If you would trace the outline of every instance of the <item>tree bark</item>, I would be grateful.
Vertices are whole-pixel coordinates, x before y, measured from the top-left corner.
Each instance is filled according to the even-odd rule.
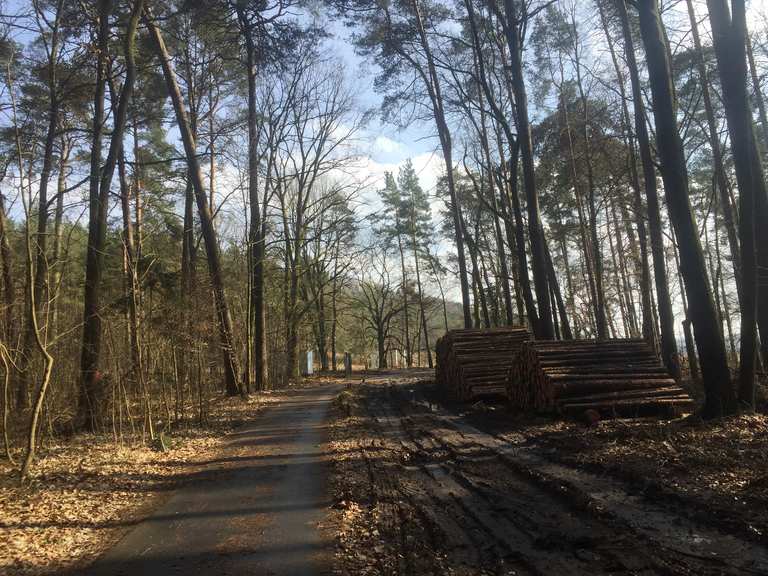
[[[60,140],[59,171],[57,179],[57,190],[54,220],[53,247],[49,267],[53,269],[52,284],[54,292],[51,305],[51,329],[53,334],[57,334],[59,305],[60,301],[59,294],[62,277],[62,266],[61,262],[62,246],[64,203],[64,196],[67,185],[67,173],[69,166],[69,158],[71,151],[69,141],[63,136]]]
[[[173,104],[187,159],[188,168],[196,198],[207,259],[219,327],[220,346],[224,362],[224,375],[227,395],[245,394],[239,379],[231,317],[224,288],[224,282],[217,236],[213,224],[199,163],[196,154],[194,141],[181,94],[167,49],[161,34],[149,10],[144,10],[144,19],[152,37],[157,55],[161,62],[164,76]]]
[[[420,8],[418,4],[419,0],[411,0],[414,12],[421,45],[426,57],[428,74],[422,74],[431,101],[446,168],[446,181],[451,203],[451,211],[454,229],[454,239],[456,243],[462,300],[462,307],[465,327],[469,328],[472,324],[467,273],[466,260],[462,238],[462,223],[461,208],[456,191],[452,154],[452,139],[445,116],[444,105],[440,82],[433,56],[428,40]]]
[[[571,330],[570,323],[560,287],[556,274],[551,254],[548,245],[545,245],[550,288],[552,296],[552,300],[560,316],[560,330],[561,334],[557,337],[568,341],[574,338]]]
[[[413,250],[417,289],[422,330],[427,355],[428,365],[429,369],[433,367],[433,361],[430,346],[428,327],[424,303],[424,299],[422,287],[417,239],[415,231],[414,216],[413,212],[415,207],[411,198],[411,241]]]
[[[657,308],[659,317],[662,360],[675,378],[679,378],[679,369],[678,354],[674,331],[674,318],[669,291],[663,241],[661,217],[655,170],[645,116],[645,109],[629,20],[624,0],[617,0],[617,6],[621,22],[625,45],[625,55],[630,75],[634,108],[635,132],[637,136],[643,174],[644,188],[646,198],[654,278],[657,296]]]
[[[758,294],[755,214],[768,203],[763,171],[754,131],[747,86],[746,46],[747,40],[745,1],[733,0],[733,15],[730,14],[726,0],[707,0],[713,34],[713,41],[721,80],[723,99],[730,136],[736,175],[739,189],[739,229],[741,245],[741,340],[739,380],[739,401],[752,410],[755,406],[755,371],[757,335]],[[768,232],[764,232],[760,242],[768,241]],[[768,303],[764,302],[761,307],[768,315]],[[768,328],[768,324],[761,324],[762,331]],[[761,229],[767,228],[764,221]]]
[[[629,220],[625,215],[627,211],[624,205],[622,215],[625,219],[628,234],[633,256],[641,272],[640,283],[640,289],[642,313],[642,333],[644,338],[651,343],[654,339],[653,332],[653,321],[651,307],[651,286],[644,207],[642,202],[640,181],[637,166],[637,154],[631,120],[627,103],[627,96],[624,76],[617,55],[613,39],[609,30],[602,1],[598,0],[597,4],[601,22],[608,46],[617,81],[621,103],[621,125],[625,143],[628,153],[629,182],[632,189],[635,213],[635,221],[638,233],[639,255],[637,250]]]
[[[49,214],[48,186],[53,166],[54,145],[56,140],[59,121],[60,102],[57,83],[57,63],[59,51],[59,28],[63,2],[59,0],[55,8],[56,14],[54,19],[49,42],[47,74],[47,84],[49,95],[48,119],[38,189],[37,229],[34,239],[35,264],[33,270],[32,288],[37,308],[34,312],[38,319],[42,318],[47,301],[48,283],[48,256],[47,249]],[[27,310],[28,315],[19,369],[20,377],[17,393],[17,405],[21,408],[29,408],[29,397],[32,355],[37,347],[34,323],[31,316],[32,310],[28,305]]]
[[[248,19],[242,4],[238,2],[237,9],[241,30],[246,42],[246,61],[248,84],[248,157],[249,175],[248,188],[250,212],[249,232],[250,264],[250,317],[252,340],[254,390],[266,390],[268,377],[267,368],[266,319],[264,269],[266,250],[263,216],[261,210],[258,176],[259,167],[258,138],[257,71],[258,61],[257,47],[254,40],[252,26]]]
[[[677,124],[669,49],[660,14],[658,0],[643,0],[637,3],[653,98],[659,156],[662,164],[662,174],[670,219],[677,237],[680,251],[681,270],[685,283],[698,351],[702,366],[702,379],[706,393],[706,401],[702,413],[703,417],[715,417],[733,412],[736,407],[734,391],[731,387],[725,345],[718,322],[698,231],[689,200],[689,187],[685,153]]]
[[[584,89],[581,71],[581,62],[577,43],[574,41],[574,59],[576,74],[576,83],[582,107],[582,129],[584,141],[584,157],[586,168],[588,191],[588,208],[592,265],[594,266],[595,297],[594,301],[598,339],[607,339],[606,297],[603,282],[603,262],[598,235],[598,213],[591,147],[591,140],[589,130],[589,109],[588,100]],[[572,28],[574,37],[577,33],[575,14],[573,14]],[[568,106],[565,101],[562,106]]]
[[[517,6],[514,0],[504,0],[506,15],[506,24],[504,28],[510,50],[511,64],[512,86],[515,98],[515,108],[523,171],[523,180],[527,206],[529,235],[531,248],[531,257],[538,312],[538,321],[535,327],[537,337],[551,340],[554,336],[554,330],[547,277],[546,257],[543,232],[536,188],[532,138],[528,112],[527,94],[523,73],[521,40]]]
[[[8,222],[5,201],[5,195],[0,191],[0,256],[2,259],[2,281],[4,309],[3,313],[4,329],[3,333],[5,342],[7,342],[9,351],[15,346],[16,335],[15,323],[16,294],[13,271],[13,256],[8,235]]]
[[[533,292],[530,282],[528,267],[526,245],[521,206],[518,191],[518,178],[519,146],[513,145],[508,165],[508,176],[509,196],[511,200],[514,219],[514,233],[518,273],[522,287],[523,297],[530,326],[534,334],[538,333],[539,316],[533,296]]]
[[[102,378],[98,371],[101,347],[101,323],[100,308],[101,282],[103,267],[103,250],[106,238],[106,224],[108,205],[108,190],[100,188],[101,153],[104,117],[104,101],[108,71],[109,17],[112,11],[112,0],[100,0],[99,5],[98,38],[98,52],[91,145],[89,197],[89,226],[85,284],[83,323],[83,336],[81,356],[81,381],[78,405],[78,418],[82,426],[95,431],[97,424],[98,412],[102,397],[101,382]]]
[[[407,285],[407,278],[405,262],[405,257],[400,230],[401,224],[397,215],[395,224],[397,236],[398,251],[400,256],[401,272],[401,294],[403,301],[404,335],[406,365],[410,368],[412,365],[412,354],[410,332],[410,318]]]
[[[734,217],[731,203],[728,183],[713,105],[711,100],[709,76],[705,65],[695,12],[692,0],[686,0],[687,7],[694,43],[696,66],[698,72],[704,106],[707,119],[707,133],[713,158],[715,182],[718,189],[724,222],[727,232],[733,263],[737,293],[741,293],[741,264],[740,251]]]
[[[588,230],[584,213],[580,179],[578,169],[567,104],[563,93],[561,92],[559,100],[562,111],[562,116],[568,144],[568,148],[579,227],[580,236],[586,266],[587,279],[596,328],[597,328],[598,338],[606,338],[607,330],[606,317],[599,312],[601,308],[597,282],[596,266],[594,257],[595,239]],[[592,212],[591,208],[589,217],[590,223],[589,230],[592,230]],[[561,87],[564,83],[564,78],[562,74],[562,61],[561,64]],[[590,204],[594,207],[594,198]],[[596,218],[595,220],[595,232],[596,230]]]

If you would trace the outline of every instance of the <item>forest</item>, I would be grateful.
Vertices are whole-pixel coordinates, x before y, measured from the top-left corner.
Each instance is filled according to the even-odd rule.
[[[511,381],[547,363],[548,341],[563,343],[562,362],[590,364],[576,380],[584,383],[601,357],[619,357],[598,387],[568,405],[601,445],[641,442],[602,413],[607,403],[635,402],[654,381],[664,404],[683,399],[691,409],[664,414],[639,434],[679,434],[695,454],[709,433],[764,442],[744,450],[755,498],[768,498],[768,472],[758,456],[768,445],[768,195],[764,170],[768,159],[768,7],[761,0],[292,0],[2,0],[0,6],[0,358],[2,422],[0,529],[14,530],[13,545],[0,552],[0,568],[15,574],[61,573],[57,558],[24,559],[43,547],[14,518],[19,497],[34,509],[45,490],[78,490],[87,465],[97,478],[103,457],[130,461],[124,466],[187,466],[227,433],[259,417],[290,434],[304,434],[289,409],[297,401],[334,406],[328,441],[337,448],[353,445],[367,467],[377,503],[413,492],[375,479],[389,475],[372,446],[400,438],[390,449],[437,459],[424,442],[452,417],[429,415],[440,393],[472,400],[473,443],[533,471],[540,455],[509,457],[497,426],[519,426],[552,452],[591,451],[550,422],[542,428],[473,393],[448,349],[465,338],[487,338],[484,351],[474,352],[487,387],[523,411],[551,400],[547,392],[515,392]],[[505,544],[526,560],[520,572],[506,572],[508,556],[449,559],[436,548],[419,549],[434,523],[432,505],[409,500],[413,506],[381,529],[406,543],[371,563],[346,564],[348,574],[421,574],[469,564],[467,573],[602,573],[610,561],[593,559],[571,572],[561,557],[548,560],[522,536]],[[671,565],[666,557],[634,573],[764,573],[766,518],[743,520],[752,566]],[[350,502],[359,470],[341,456],[332,473],[340,501]],[[484,519],[481,487],[465,496],[489,535],[517,533]],[[529,357],[490,341],[514,327]],[[540,486],[525,485],[532,502],[562,512]],[[351,549],[377,548],[353,520]],[[637,382],[621,393],[604,387],[629,371]],[[439,437],[448,454],[471,450],[454,438]],[[467,488],[482,471],[464,472],[453,493]],[[178,471],[156,472],[157,481],[169,491]],[[427,480],[410,478],[436,501],[443,497]],[[80,472],[63,477],[56,466],[70,466],[80,452]],[[249,486],[256,469],[242,469],[234,486]],[[588,360],[572,360],[588,342],[595,343]],[[292,573],[288,561],[281,558],[272,573]],[[87,574],[117,574],[109,562]],[[233,572],[210,570],[202,573],[251,573],[235,562]],[[133,479],[121,489],[124,494],[140,491]],[[79,562],[104,544],[73,555]],[[269,450],[254,437],[248,449]],[[536,386],[555,380],[544,371]],[[125,481],[133,469],[114,469]],[[497,382],[486,365],[500,366]]]

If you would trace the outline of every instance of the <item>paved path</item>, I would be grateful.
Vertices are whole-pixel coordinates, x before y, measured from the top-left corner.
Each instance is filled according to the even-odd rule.
[[[223,576],[257,575],[304,576],[330,574],[331,546],[318,527],[330,502],[326,490],[326,463],[320,445],[324,439],[327,413],[338,386],[323,386],[296,391],[287,401],[267,410],[250,425],[230,436],[228,449],[209,465],[214,471],[204,480],[179,490],[85,572],[89,576],[172,576],[176,575]]]

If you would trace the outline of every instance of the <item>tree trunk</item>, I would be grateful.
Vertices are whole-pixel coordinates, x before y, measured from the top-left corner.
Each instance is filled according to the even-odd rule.
[[[755,103],[757,104],[764,146],[768,146],[768,115],[766,112],[766,107],[755,63],[750,34],[746,32],[746,50],[751,78],[753,87]]]
[[[405,263],[405,258],[401,235],[399,218],[396,215],[397,239],[398,249],[400,257],[401,269],[401,293],[403,301],[404,329],[405,353],[406,364],[409,369],[412,365],[412,355],[410,333],[410,318],[407,285],[407,277]]]
[[[318,351],[318,355],[320,362],[320,370],[325,373],[329,370],[327,338],[326,322],[325,315],[325,297],[323,288],[321,285],[319,294],[316,298],[316,307],[318,317],[316,323],[317,335],[316,339]]]
[[[696,353],[696,349],[691,328],[691,321],[689,315],[687,300],[683,284],[678,251],[676,246],[673,246],[673,250],[678,279],[680,286],[680,293],[684,316],[682,323],[687,357],[688,357],[690,376],[693,381],[698,381],[700,377],[699,365]]]
[[[61,287],[62,273],[61,255],[62,251],[64,196],[67,185],[67,172],[69,168],[69,158],[71,151],[68,140],[62,136],[60,144],[59,173],[57,179],[57,190],[54,220],[53,247],[49,267],[53,269],[52,283],[53,289],[53,295],[51,305],[51,334],[57,334],[59,305],[59,291]]]
[[[224,361],[224,375],[227,394],[234,395],[243,392],[239,379],[232,327],[232,322],[224,288],[223,274],[217,237],[212,221],[199,163],[195,151],[195,144],[180,91],[165,43],[149,11],[145,10],[144,18],[152,37],[174,107],[178,126],[182,136],[189,172],[195,194],[205,247],[219,328],[220,345]]]
[[[724,223],[726,227],[733,263],[737,293],[741,293],[741,263],[740,252],[733,212],[730,200],[729,186],[723,160],[719,134],[710,92],[710,81],[704,60],[702,47],[698,31],[698,25],[692,0],[686,0],[687,9],[694,42],[696,64],[707,121],[707,133],[713,158],[715,182],[719,193]]]
[[[481,145],[487,167],[488,181],[488,188],[492,206],[495,237],[501,275],[501,280],[504,300],[506,324],[512,326],[514,323],[511,293],[509,283],[509,273],[506,250],[502,233],[499,215],[499,204],[496,193],[496,185],[493,170],[489,144],[485,121],[485,111],[482,105],[483,100],[480,96],[480,109]],[[504,187],[500,186],[499,192],[504,195]]]
[[[427,355],[428,367],[432,369],[433,363],[432,354],[430,348],[429,335],[425,309],[420,270],[419,257],[417,245],[417,240],[415,232],[415,226],[413,222],[413,215],[412,213],[411,232],[411,240],[413,248],[417,289],[418,294],[422,331]],[[412,200],[411,207],[415,206]]]
[[[101,327],[100,302],[104,247],[106,238],[106,224],[109,197],[107,189],[100,189],[101,152],[104,117],[104,101],[108,70],[109,17],[112,11],[112,2],[108,0],[100,0],[99,5],[97,68],[95,84],[94,106],[91,141],[88,242],[86,265],[81,363],[81,382],[78,406],[78,417],[83,426],[94,431],[97,427],[98,411],[102,400],[101,377],[98,371],[101,343]]]
[[[386,346],[386,336],[382,330],[377,330],[377,340],[378,362],[378,369],[387,369]]]
[[[569,256],[567,248],[567,240],[564,233],[560,240],[561,253],[565,270],[567,287],[568,293],[567,304],[570,308],[572,317],[574,324],[575,337],[578,339],[580,337],[580,333],[576,311],[574,295],[573,279],[569,260]]]
[[[518,274],[521,282],[524,302],[530,325],[534,334],[538,333],[538,327],[539,320],[529,276],[528,267],[526,245],[520,201],[518,191],[518,159],[519,145],[512,146],[511,156],[508,164],[509,168],[508,173],[509,197],[511,197],[514,220],[514,233]]]
[[[634,108],[635,129],[640,154],[647,205],[650,240],[661,337],[661,350],[662,360],[675,378],[679,378],[679,367],[674,330],[674,318],[669,291],[664,252],[662,225],[655,170],[645,116],[645,109],[637,64],[635,59],[634,46],[625,1],[619,0],[616,4],[619,12],[625,44],[625,55],[630,75]]]
[[[78,410],[78,419],[82,426],[90,430],[96,429],[104,391],[104,382],[99,372],[102,330],[101,325],[101,295],[106,241],[109,192],[114,171],[122,145],[128,106],[132,97],[136,73],[135,60],[135,37],[144,0],[136,0],[133,4],[124,45],[126,64],[125,81],[115,109],[112,134],[105,164],[101,167],[101,146],[104,110],[104,99],[108,74],[109,17],[112,10],[112,1],[102,0],[99,5],[99,50],[94,107],[90,179],[89,230],[85,285],[83,334],[81,364],[81,383]]]
[[[574,47],[574,57],[578,92],[582,107],[582,129],[584,140],[584,156],[586,168],[588,191],[588,205],[590,236],[591,257],[594,268],[595,290],[596,299],[594,303],[598,338],[603,339],[607,338],[606,298],[603,283],[603,262],[598,235],[598,211],[596,197],[596,191],[589,130],[589,110],[587,97],[584,90],[581,72],[581,63],[577,45]],[[576,29],[575,19],[572,23],[574,31]]]
[[[678,240],[680,251],[681,270],[686,286],[696,342],[702,367],[703,382],[706,393],[706,401],[702,414],[706,417],[715,417],[733,412],[736,407],[734,391],[731,387],[725,346],[719,326],[697,227],[690,204],[686,158],[677,124],[668,45],[659,10],[658,0],[643,0],[638,3],[641,33],[645,48],[654,107],[659,155],[662,165],[662,175],[670,218]]]
[[[54,145],[56,140],[59,121],[59,99],[57,81],[57,65],[59,50],[59,25],[61,14],[61,2],[59,0],[51,33],[47,72],[47,85],[50,99],[49,103],[47,127],[38,190],[37,228],[34,240],[35,263],[33,269],[33,284],[34,298],[37,308],[34,312],[39,320],[44,314],[44,310],[48,300],[48,257],[47,248],[49,212],[48,186],[53,166]],[[32,356],[36,347],[36,337],[31,316],[32,310],[28,305],[27,310],[28,315],[21,358],[19,364],[20,381],[17,391],[17,405],[21,408],[29,408],[30,381]],[[47,340],[43,334],[43,340]]]
[[[338,313],[337,303],[338,289],[338,261],[340,245],[337,239],[334,255],[334,266],[331,297],[331,333],[330,337],[331,345],[331,366],[334,373],[337,369],[337,335]]]
[[[446,168],[446,181],[449,193],[454,230],[454,239],[456,243],[462,300],[462,307],[465,327],[469,328],[472,324],[465,253],[462,238],[462,222],[461,209],[456,192],[452,155],[452,139],[445,116],[444,106],[439,77],[429,43],[418,3],[419,0],[411,0],[416,20],[419,36],[427,61],[428,78],[424,77],[427,90],[431,101]]]
[[[252,341],[254,390],[266,390],[268,377],[267,368],[266,319],[264,269],[266,252],[263,217],[261,210],[259,191],[258,120],[259,113],[257,105],[257,47],[254,42],[252,26],[247,18],[242,3],[237,3],[237,9],[241,30],[246,42],[246,63],[248,83],[248,157],[249,174],[248,189],[250,212],[249,232],[250,264],[250,307],[249,320],[251,327]]]
[[[27,226],[25,242],[27,279],[29,289],[31,330],[33,331],[33,337],[38,350],[43,357],[44,364],[42,377],[37,390],[33,409],[29,421],[26,450],[20,473],[21,479],[25,480],[28,475],[36,453],[39,420],[44,404],[47,391],[51,378],[54,363],[54,359],[49,352],[43,336],[38,316],[38,305],[35,299],[33,272],[33,262],[32,235],[30,230]],[[25,209],[27,221],[31,218],[31,207],[32,199],[30,186],[30,196]]]
[[[730,136],[737,181],[739,188],[739,229],[741,245],[741,340],[739,380],[739,401],[752,410],[755,406],[755,369],[757,342],[758,297],[755,212],[760,213],[760,206],[768,204],[764,176],[755,137],[747,87],[747,77],[746,46],[747,40],[745,4],[743,0],[734,0],[732,18],[725,0],[708,0],[708,4],[714,44],[721,80],[723,99]],[[768,241],[768,232],[763,232],[761,242]],[[764,301],[762,307],[768,316],[768,304]],[[768,324],[761,324],[761,332],[768,328]],[[767,228],[763,219],[761,229]]]
[[[2,282],[4,309],[3,313],[4,331],[3,330],[4,341],[8,343],[8,349],[12,350],[16,344],[15,329],[15,308],[16,298],[14,281],[13,276],[13,257],[8,236],[8,222],[5,201],[5,195],[0,191],[0,256],[2,259]]]
[[[760,330],[760,340],[759,345],[761,353],[756,362],[758,368],[768,366],[768,303],[768,298],[764,293],[768,284],[768,234],[763,226],[756,226],[755,230],[757,246],[758,272],[757,284],[758,288],[757,324]],[[765,155],[765,147],[768,147],[768,117],[762,91],[757,73],[750,35],[746,33],[747,55],[754,92],[754,97],[758,107],[763,145],[762,155]],[[756,222],[760,221],[764,222],[768,217],[768,201],[759,194],[755,200],[756,210]],[[752,162],[759,162],[757,158]],[[758,144],[758,153],[761,148]]]
[[[448,317],[447,310],[447,306],[445,294],[442,284],[439,277],[439,272],[435,264],[435,259],[438,256],[432,257],[430,254],[429,261],[433,275],[438,286],[439,291],[441,296],[442,310],[443,314],[444,326],[446,333],[449,329]]]
[[[512,266],[515,279],[516,302],[520,323],[523,324],[523,301],[531,326],[535,329],[538,320],[528,275],[523,232],[517,194],[517,166],[519,150],[519,144],[513,133],[505,114],[496,103],[486,75],[483,53],[475,19],[474,6],[472,0],[465,0],[475,56],[475,62],[479,80],[487,101],[499,126],[503,131],[510,149],[510,158],[508,166],[503,160],[506,156],[500,130],[496,130],[497,147],[502,164],[497,171],[493,169],[491,160],[481,98],[481,121],[483,142],[488,168],[492,175],[491,190],[493,190],[493,182],[494,176],[497,181],[501,202],[500,206],[505,228],[505,232],[510,249],[515,255],[517,267]],[[513,227],[509,194],[513,192],[518,205],[515,214],[516,223]],[[507,265],[502,240],[500,244],[502,274],[506,276],[504,269]],[[508,302],[507,321],[511,325],[513,320],[510,302]],[[505,299],[509,290],[509,279],[505,278]],[[507,183],[511,188],[507,192]]]
[[[563,94],[560,93],[560,102],[566,135],[568,142],[568,147],[575,199],[578,217],[580,237],[582,244],[586,268],[589,291],[598,337],[604,339],[607,333],[607,327],[605,315],[600,314],[600,298],[597,285],[597,267],[594,259],[595,237],[593,238],[588,231],[584,214],[580,180],[574,146],[567,105]],[[592,212],[590,208],[590,231],[592,228]],[[561,87],[564,82],[562,75],[562,61],[561,64]],[[594,207],[594,198],[590,203]]]
[[[531,130],[528,113],[527,94],[523,72],[522,59],[522,51],[516,3],[512,0],[504,0],[507,21],[505,28],[511,59],[511,69],[517,125],[523,169],[523,180],[527,206],[532,265],[538,312],[538,321],[535,327],[537,337],[551,340],[554,336],[554,330],[547,278],[546,256],[544,244],[545,241],[541,221],[536,188]]]
[[[614,201],[611,198],[608,203],[610,206],[610,212],[608,212],[608,207],[606,207],[607,220],[612,219],[615,233],[618,268],[616,272],[620,279],[620,284],[628,310],[628,319],[630,327],[630,332],[629,336],[636,338],[640,336],[640,332],[636,312],[635,302],[631,284],[629,278],[625,253],[625,246],[622,237],[621,228]]]
[[[645,223],[645,212],[642,201],[640,183],[637,168],[637,155],[631,121],[627,103],[627,96],[624,77],[616,52],[613,40],[609,30],[602,1],[597,0],[597,4],[602,25],[608,46],[617,81],[621,103],[622,116],[621,125],[625,143],[628,153],[629,182],[633,193],[635,217],[639,240],[639,255],[632,234],[632,230],[626,217],[626,206],[623,206],[622,214],[627,224],[627,230],[634,259],[641,271],[640,286],[642,313],[642,333],[644,338],[651,343],[654,339],[653,334],[653,321],[651,309],[651,301],[650,270],[648,257],[647,238]],[[624,275],[626,283],[626,269]]]
[[[485,292],[483,288],[478,258],[478,248],[476,239],[472,238],[467,228],[466,223],[462,222],[462,228],[464,236],[464,241],[469,251],[472,268],[472,279],[476,290],[475,301],[475,306],[479,302],[482,313],[482,320],[483,324],[486,328],[490,328],[490,319]],[[480,322],[479,314],[476,311],[477,319],[478,326]]]
[[[144,377],[140,321],[140,309],[141,289],[139,279],[138,263],[135,246],[134,228],[132,222],[131,198],[123,151],[121,146],[118,162],[118,171],[121,193],[121,204],[123,219],[123,247],[126,259],[127,287],[126,297],[128,304],[129,328],[129,339],[131,354],[131,365],[134,381],[140,391],[145,392],[146,384]],[[147,423],[150,436],[154,438],[154,432],[152,426],[152,419],[148,418]],[[146,414],[150,415],[151,409],[148,402]]]
[[[552,296],[552,300],[557,309],[560,316],[560,330],[561,334],[557,337],[567,340],[573,339],[573,335],[571,329],[569,320],[554,266],[549,247],[545,244],[549,279],[549,282]]]

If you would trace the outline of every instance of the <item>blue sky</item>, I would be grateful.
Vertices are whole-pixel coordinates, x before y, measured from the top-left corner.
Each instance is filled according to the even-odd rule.
[[[417,123],[403,130],[391,125],[381,123],[379,116],[375,115],[363,134],[367,142],[362,151],[369,159],[368,166],[374,177],[379,176],[383,180],[383,171],[396,171],[398,166],[411,158],[426,190],[433,190],[437,178],[443,167],[442,159],[438,152],[439,146],[432,123]],[[379,109],[383,97],[375,92],[373,85],[377,69],[376,65],[356,54],[350,39],[350,31],[339,20],[330,22],[329,27],[333,37],[328,40],[328,45],[332,53],[344,62],[349,80],[358,91],[357,96],[361,109]]]

